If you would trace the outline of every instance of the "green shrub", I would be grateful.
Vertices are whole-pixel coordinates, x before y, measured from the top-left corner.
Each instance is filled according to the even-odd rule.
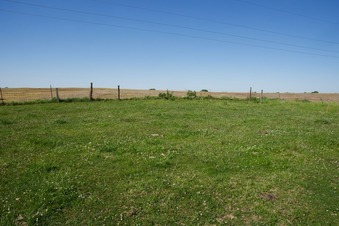
[[[167,89],[166,93],[159,93],[158,97],[161,99],[173,100],[176,98],[173,96],[173,92],[169,92]]]
[[[186,96],[188,98],[196,98],[197,97],[196,92],[197,91],[194,91],[188,90]]]

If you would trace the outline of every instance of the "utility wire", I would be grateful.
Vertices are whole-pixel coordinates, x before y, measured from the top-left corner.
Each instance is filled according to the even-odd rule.
[[[98,25],[112,27],[124,29],[141,31],[148,32],[164,34],[170,35],[190,38],[217,42],[233,44],[253,47],[265,49],[276,50],[286,52],[294,53],[298,53],[308,55],[319,56],[339,59],[339,56],[321,54],[301,51],[295,50],[290,50],[272,47],[263,46],[259,45],[252,44],[239,42],[223,40],[219,39],[209,38],[198,36],[184,34],[172,32],[163,31],[148,29],[139,28],[135,27],[125,26],[109,24],[94,22],[75,19],[63,18],[61,17],[49,16],[38,14],[29,13],[3,9],[0,9],[1,12],[3,12],[22,15],[46,18],[54,19],[64,21],[81,23],[88,24]]]
[[[207,18],[199,17],[183,14],[172,12],[160,10],[153,9],[142,7],[126,4],[114,2],[102,0],[90,0],[88,1],[92,1],[101,3],[118,5],[127,8],[131,8],[152,12],[164,14],[177,16],[185,18],[195,19],[196,20],[209,22],[213,23],[226,25],[236,27],[263,32],[282,36],[295,38],[314,41],[319,42],[334,44],[339,44],[339,42],[332,41],[313,38],[299,35],[291,34],[265,29],[244,25],[216,20]]]
[[[237,2],[241,2],[263,8],[283,13],[297,16],[306,18],[312,20],[320,21],[321,22],[334,24],[339,25],[339,22],[334,21],[320,18],[310,16],[293,12],[291,11],[286,10],[273,7],[268,6],[255,2],[244,0],[236,0]]]
[[[4,0],[4,1],[27,5],[37,7],[45,8],[62,11],[81,14],[98,16],[118,19],[132,21],[140,22],[144,23],[160,25],[170,27],[185,29],[202,32],[215,34],[234,37],[250,40],[258,41],[275,44],[281,45],[306,49],[311,50],[315,50],[334,53],[339,53],[339,51],[328,50],[324,49],[306,46],[286,43],[282,42],[268,40],[239,35],[227,33],[208,30],[179,25],[175,25],[171,24],[157,22],[145,20],[137,19],[126,17],[116,16],[105,14],[96,13],[84,11],[69,9],[38,4],[18,1],[12,0]]]

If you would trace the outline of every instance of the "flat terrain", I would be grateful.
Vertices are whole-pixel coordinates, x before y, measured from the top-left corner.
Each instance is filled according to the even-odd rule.
[[[39,100],[50,99],[56,96],[56,89],[51,90],[47,88],[4,88],[2,91],[4,101],[8,103],[11,102],[21,102]],[[339,102],[339,93],[264,93],[264,97],[271,99],[294,100],[307,100],[317,102]],[[122,89],[121,94],[122,99],[151,97],[155,97],[159,95],[159,93],[166,93],[166,90],[144,90]],[[59,95],[60,99],[89,97],[90,92],[90,88],[59,88]],[[220,98],[234,98],[245,99],[249,97],[249,93],[231,92],[197,92],[198,97],[209,96]],[[94,88],[93,94],[93,98],[110,99],[118,99],[118,89],[100,88]],[[177,97],[185,97],[188,91],[173,91],[173,95]],[[253,92],[251,97],[260,97],[260,93]]]
[[[263,103],[235,100],[139,100],[33,104],[0,107],[0,225],[200,225],[338,225],[339,203],[338,189],[339,179],[339,105],[335,103],[320,103],[296,101],[268,100]]]

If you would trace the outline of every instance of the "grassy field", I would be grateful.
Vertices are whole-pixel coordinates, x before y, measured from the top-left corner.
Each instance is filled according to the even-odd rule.
[[[30,105],[0,106],[0,225],[195,225],[339,225],[339,197],[337,192],[339,181],[339,105],[335,103],[322,103],[269,100],[262,104],[248,101],[204,100],[138,100],[36,104]]]

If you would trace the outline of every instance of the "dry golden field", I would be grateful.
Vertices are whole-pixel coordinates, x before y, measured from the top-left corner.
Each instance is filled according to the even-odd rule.
[[[49,88],[2,88],[2,97],[5,103],[14,102],[22,102],[38,100],[45,100],[57,97],[56,96],[56,89],[52,88],[52,93]],[[339,102],[339,93],[264,93],[264,98],[270,98],[288,100],[302,100],[330,102]],[[136,98],[140,98],[148,96],[153,97],[165,92],[164,90],[143,90],[125,89],[121,89],[121,99]],[[59,88],[59,95],[60,99],[89,97],[90,93],[90,88]],[[226,97],[244,99],[249,97],[249,93],[237,92],[197,92],[197,96],[210,96],[219,98]],[[94,88],[93,93],[93,98],[110,99],[118,99],[118,89],[102,88]],[[173,91],[173,95],[179,97],[185,97],[187,92],[188,91]],[[252,93],[252,97],[260,97],[260,93]]]

